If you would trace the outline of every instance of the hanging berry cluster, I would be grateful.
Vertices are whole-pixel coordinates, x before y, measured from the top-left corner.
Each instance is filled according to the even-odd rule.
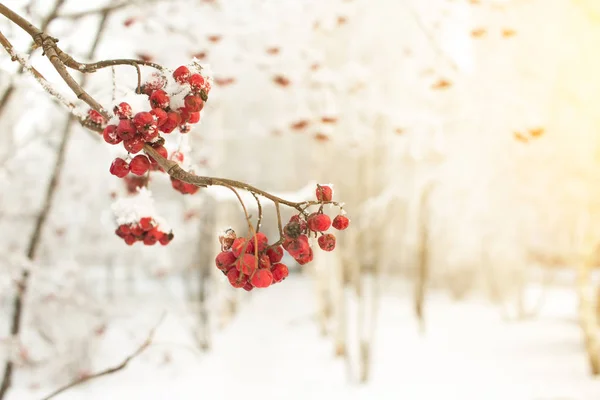
[[[349,226],[349,220],[345,215],[339,214],[332,220],[328,215],[323,213],[323,203],[332,203],[332,190],[330,186],[318,185],[316,191],[317,201],[321,203],[318,211],[310,214],[303,212],[291,217],[289,221],[283,228],[283,236],[277,243],[269,244],[269,240],[265,234],[260,231],[250,238],[237,237],[235,231],[229,229],[219,238],[221,243],[221,251],[215,259],[216,267],[226,275],[231,286],[249,291],[255,288],[265,288],[282,281],[288,276],[289,272],[288,266],[281,262],[285,250],[299,265],[304,265],[313,260],[313,251],[308,237],[318,237],[317,241],[320,248],[325,251],[331,251],[335,249],[336,239],[332,233],[324,233],[331,227],[341,231]]]
[[[145,144],[151,145],[160,155],[168,159],[168,152],[164,146],[163,134],[168,135],[176,130],[183,134],[188,133],[193,125],[200,121],[201,113],[211,88],[210,78],[203,75],[200,68],[195,64],[191,66],[180,66],[172,74],[172,80],[162,75],[155,75],[140,87],[139,91],[148,97],[145,109],[135,112],[129,102],[121,102],[113,107],[114,117],[103,131],[103,137],[106,142],[112,145],[122,144],[128,155],[127,159],[117,157],[110,166],[110,173],[120,178],[125,178],[131,173],[141,177],[150,171],[163,171],[154,159],[143,154],[139,154],[130,159],[131,155],[141,152]],[[195,186],[172,178],[172,187],[183,194],[194,194],[199,189]],[[91,112],[87,115],[92,123],[102,123],[104,118],[96,112]],[[183,161],[182,156],[178,162]]]
[[[118,237],[122,238],[127,245],[132,245],[137,242],[143,242],[144,245],[153,245],[158,242],[162,245],[167,245],[172,240],[174,236],[172,232],[169,233],[161,231],[156,221],[150,217],[144,217],[135,223],[122,224],[116,229],[115,233]]]

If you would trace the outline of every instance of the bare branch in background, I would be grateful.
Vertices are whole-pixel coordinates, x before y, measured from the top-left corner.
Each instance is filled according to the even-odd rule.
[[[82,377],[56,390],[42,399],[43,400],[48,400],[68,390],[85,383],[98,378],[118,372],[126,368],[130,362],[144,352],[152,343],[156,331],[164,319],[166,314],[163,312],[158,322],[150,331],[145,341],[133,352],[124,359],[118,364],[93,374]]]

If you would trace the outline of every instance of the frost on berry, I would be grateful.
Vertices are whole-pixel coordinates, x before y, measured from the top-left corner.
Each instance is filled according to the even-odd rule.
[[[131,106],[126,102],[122,102],[116,105],[115,105],[113,109],[113,113],[120,119],[127,119],[131,117],[132,117],[133,113]]]
[[[226,251],[230,249],[237,236],[235,232],[232,228],[226,228],[219,236],[219,243],[220,241],[222,251]]]
[[[117,131],[117,126],[112,124],[111,125],[107,125],[103,131],[103,137],[105,141],[109,144],[114,145],[119,144],[122,140],[122,138],[117,134],[116,129]]]
[[[142,150],[145,143],[144,139],[140,136],[134,136],[133,138],[126,140],[123,141],[123,147],[130,153],[135,154],[141,151]]]
[[[338,215],[333,219],[332,223],[332,227],[335,229],[340,230],[345,230],[349,225],[349,220],[346,216],[342,215]]]
[[[135,196],[128,197],[119,199],[113,203],[111,207],[117,227],[115,234],[124,240],[126,244],[132,245],[136,242],[142,242],[146,245],[154,245],[158,243],[162,245],[166,245],[171,242],[174,236],[170,228],[167,224],[156,212],[151,194],[147,189],[141,188]]]
[[[88,112],[88,120],[97,125],[103,125],[107,122],[105,118],[97,111],[96,110],[90,109]]]
[[[112,163],[109,170],[111,174],[121,178],[125,177],[129,172],[129,169],[130,171],[129,165],[124,159],[120,158],[116,158]]]
[[[319,185],[318,183],[316,190],[316,196],[317,200],[323,202],[327,202],[332,201],[333,194],[332,185],[328,184],[329,185]]]
[[[155,91],[150,95],[150,103],[153,109],[154,108],[166,109],[169,105],[170,100],[169,96],[164,90],[160,89],[159,89]]]
[[[329,216],[325,214],[313,213],[307,219],[307,224],[309,229],[316,232],[323,232],[329,229],[331,225],[331,220]]]

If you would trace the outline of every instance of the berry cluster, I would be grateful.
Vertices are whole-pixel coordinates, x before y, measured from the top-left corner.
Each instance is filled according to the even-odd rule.
[[[323,203],[332,203],[333,192],[330,186],[318,185],[316,191],[316,196],[321,205],[318,211],[310,214],[303,212],[290,218],[289,222],[283,227],[283,237],[277,242],[270,245],[267,236],[261,232],[249,238],[237,237],[233,230],[229,229],[220,238],[222,250],[215,259],[216,267],[226,275],[231,285],[236,288],[243,288],[248,291],[254,288],[265,288],[286,278],[289,272],[287,266],[281,262],[285,250],[299,265],[304,265],[313,260],[313,251],[309,241],[310,236],[318,237],[317,241],[320,248],[325,251],[334,251],[336,243],[336,237],[330,233],[324,233],[331,227],[338,230],[345,230],[349,225],[349,220],[345,215],[339,214],[332,221],[330,217],[323,213]]]
[[[112,145],[122,144],[129,155],[138,153],[143,150],[145,144],[149,144],[162,156],[167,158],[168,152],[163,145],[164,139],[160,134],[170,134],[177,129],[182,134],[188,133],[193,125],[200,121],[201,113],[211,88],[210,80],[204,76],[195,67],[180,66],[172,74],[173,81],[162,75],[155,75],[140,88],[142,93],[146,95],[148,100],[147,107],[148,111],[144,110],[135,113],[129,102],[121,102],[113,107],[114,119],[103,129],[103,137],[106,142]],[[130,172],[135,175],[141,176],[150,171],[163,171],[153,158],[139,153],[129,161],[122,158],[115,158],[110,167],[110,173],[120,178],[126,177]],[[173,179],[172,186],[182,194],[194,194],[199,190],[195,186]],[[90,121],[97,124],[104,124],[104,118],[98,113],[92,110],[87,116]],[[183,159],[182,154],[175,151],[171,158],[181,163]]]
[[[167,245],[172,240],[174,236],[172,232],[167,233],[160,230],[156,221],[150,217],[145,217],[140,219],[137,223],[122,224],[116,229],[115,234],[124,240],[127,245],[132,245],[136,242],[143,242],[144,245],[153,245],[158,242],[162,245]]]
[[[289,275],[288,267],[281,262],[284,254],[283,249],[277,244],[269,245],[267,236],[261,231],[251,238],[235,237],[235,232],[231,229],[226,232],[226,237],[221,236],[222,252],[218,254],[215,260],[216,265],[227,277],[231,285],[236,288],[242,288],[248,291],[258,288],[265,288],[282,281]]]

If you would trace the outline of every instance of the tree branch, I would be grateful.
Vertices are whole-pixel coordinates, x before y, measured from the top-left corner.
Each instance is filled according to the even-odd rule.
[[[165,315],[163,312],[158,322],[150,331],[145,341],[133,352],[124,359],[118,364],[112,367],[110,367],[96,373],[82,377],[61,387],[45,397],[41,400],[48,400],[66,391],[82,384],[98,378],[118,372],[126,368],[130,362],[144,352],[152,343],[156,331],[164,319]]]

